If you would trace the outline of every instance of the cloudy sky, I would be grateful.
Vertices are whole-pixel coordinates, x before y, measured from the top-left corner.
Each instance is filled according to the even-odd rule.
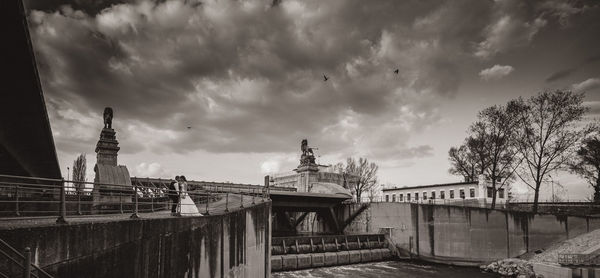
[[[101,131],[103,107],[112,106],[115,112],[113,124],[120,142],[119,163],[126,165],[134,176],[169,177],[182,173],[191,179],[260,183],[265,174],[291,170],[298,164],[300,139],[307,138],[310,145],[318,148],[319,162],[323,164],[335,163],[349,156],[364,156],[380,165],[380,180],[386,184],[409,185],[456,181],[460,179],[448,174],[447,152],[450,146],[460,144],[478,110],[520,96],[529,96],[543,89],[570,89],[587,94],[585,101],[592,108],[591,117],[600,115],[600,6],[597,1],[458,0],[454,1],[267,0],[180,0],[166,1],[144,0],[26,0],[32,37],[60,162],[64,173],[78,153],[87,153],[90,169],[95,162],[94,147]],[[583,181],[565,175],[561,181],[569,186],[566,193],[571,198],[583,197],[589,191]],[[331,79],[324,83],[323,73]]]

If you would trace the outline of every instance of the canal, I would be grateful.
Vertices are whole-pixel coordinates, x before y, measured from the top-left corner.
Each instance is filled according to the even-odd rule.
[[[495,274],[481,272],[478,268],[464,267],[459,267],[437,264],[431,264],[420,262],[410,261],[387,261],[383,262],[360,264],[356,264],[332,267],[326,267],[296,271],[278,272],[272,274],[272,278],[293,278],[308,277],[323,278],[342,277],[391,278],[391,277],[398,278],[420,277],[425,278],[447,278],[451,277],[456,278],[466,277],[470,278],[483,277],[501,277]]]

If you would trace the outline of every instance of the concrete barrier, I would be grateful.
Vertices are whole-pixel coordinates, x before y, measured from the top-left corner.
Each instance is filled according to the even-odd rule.
[[[349,252],[349,260],[351,264],[354,263],[360,263],[361,261],[361,257],[360,250],[352,250],[347,252]]]
[[[298,269],[298,264],[297,255],[292,255],[294,254],[290,255],[286,255],[282,256],[282,270],[293,270]]]
[[[327,266],[331,266],[338,265],[338,257],[336,252],[328,252],[324,253],[324,265]]]
[[[345,265],[350,263],[349,252],[347,251],[341,251],[336,253],[337,255],[337,260],[339,265]]]
[[[572,269],[560,266],[560,265],[547,264],[539,263],[533,263],[533,268],[535,273],[543,275],[543,277],[548,278],[569,278],[573,277],[573,273]]]
[[[312,267],[320,267],[324,266],[324,254],[322,253],[314,253],[310,254],[312,262]]]
[[[274,271],[281,271],[282,269],[282,256],[280,255],[272,255],[271,258],[271,270]]]
[[[383,258],[383,254],[382,256],[383,250],[384,249],[372,249],[371,251],[372,261],[381,261]]]
[[[369,250],[360,250],[361,260],[361,262],[368,262],[372,261],[371,251]]]
[[[382,251],[382,259],[384,260],[392,258],[392,254],[391,250],[390,250],[386,248],[387,249],[381,249]]]
[[[71,221],[68,225],[43,224],[32,227],[18,228],[0,225],[0,237],[19,251],[31,247],[36,263],[54,277],[84,277],[88,278],[121,277],[139,278],[154,277],[207,277],[270,277],[271,265],[271,213],[270,202],[267,202],[225,214],[193,217],[164,217],[133,219],[117,217],[114,221],[103,220],[93,221]]]
[[[298,254],[297,257],[297,263],[298,269],[310,268],[312,266],[312,262],[310,254]]]

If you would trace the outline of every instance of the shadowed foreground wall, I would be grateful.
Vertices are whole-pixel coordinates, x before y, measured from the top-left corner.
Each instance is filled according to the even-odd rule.
[[[270,203],[265,203],[223,215],[196,217],[128,220],[105,222],[59,225],[43,227],[12,229],[0,229],[0,237],[19,250],[23,250],[27,246],[31,247],[35,262],[57,277],[227,277],[270,277]]]
[[[465,265],[474,265],[498,259],[518,256],[528,252],[545,248],[554,243],[600,228],[600,217],[560,216],[509,211],[467,207],[400,203],[374,203],[345,229],[346,233],[380,232],[382,228],[391,228],[391,242],[401,249],[431,261]],[[343,218],[352,213],[359,206],[351,205],[343,209]]]

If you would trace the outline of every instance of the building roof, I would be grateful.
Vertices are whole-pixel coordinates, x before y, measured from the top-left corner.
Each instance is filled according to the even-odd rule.
[[[406,187],[400,187],[388,188],[381,190],[384,191],[402,190],[409,189],[414,189],[427,188],[438,187],[451,186],[464,185],[468,185],[472,184],[477,185],[479,181],[473,181],[471,182],[462,182],[448,183],[440,184],[422,185]]]

